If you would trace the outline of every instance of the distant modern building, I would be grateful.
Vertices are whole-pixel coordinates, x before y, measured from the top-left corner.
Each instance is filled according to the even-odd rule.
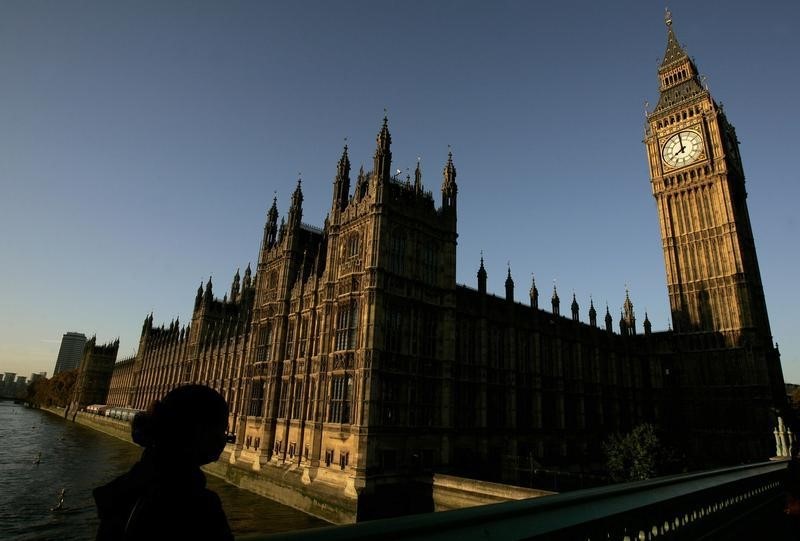
[[[83,333],[69,332],[63,335],[59,352],[53,374],[54,376],[61,372],[71,370],[78,368],[83,352],[86,341],[86,337]]]
[[[11,398],[15,396],[15,383],[16,373],[6,372],[0,382],[0,396],[7,398]]]
[[[46,372],[39,372],[37,373],[32,373],[29,379],[29,383],[34,383],[34,382],[42,379],[46,379]]]

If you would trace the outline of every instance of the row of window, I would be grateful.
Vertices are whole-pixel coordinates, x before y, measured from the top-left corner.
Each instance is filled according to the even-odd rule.
[[[349,374],[335,376],[331,377],[327,405],[327,422],[345,424],[351,423],[351,406],[353,395],[353,377]],[[293,393],[288,380],[281,387],[278,412],[278,418],[304,419],[308,417],[303,410],[303,396],[304,386],[302,381],[296,381],[294,386]],[[264,382],[257,380],[252,384],[250,404],[248,411],[248,415],[257,417],[264,416]],[[312,383],[310,397],[314,396],[314,388]],[[292,391],[291,399],[288,394]]]
[[[359,304],[356,299],[339,305],[336,318],[335,347],[336,351],[355,349],[357,345],[357,332],[359,324]],[[312,353],[309,347],[309,332],[310,322],[308,317],[303,317],[299,323],[299,337],[296,331],[296,320],[292,318],[288,319],[286,341],[286,357],[294,357],[295,340],[298,340],[298,357],[303,357]],[[273,340],[273,323],[269,323],[259,328],[256,337],[255,357],[253,362],[266,362],[272,360]]]
[[[402,353],[418,354],[425,357],[436,357],[437,335],[439,327],[439,313],[433,309],[417,308],[413,310],[404,310],[396,304],[388,303],[385,314],[384,339],[384,346],[387,351]]]

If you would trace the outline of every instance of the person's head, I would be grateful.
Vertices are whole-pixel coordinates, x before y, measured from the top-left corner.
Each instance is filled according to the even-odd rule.
[[[228,407],[223,397],[213,389],[200,385],[185,385],[172,390],[162,399],[153,403],[147,412],[137,414],[132,423],[132,437],[135,443],[147,448],[154,449],[161,453],[170,453],[176,460],[184,460],[200,465],[217,460],[225,445],[225,435],[228,419]]]

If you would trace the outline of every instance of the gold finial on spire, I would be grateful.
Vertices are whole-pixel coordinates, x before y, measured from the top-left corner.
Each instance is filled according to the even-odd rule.
[[[665,16],[664,14],[665,23],[667,27],[671,27],[672,23],[672,16],[670,11],[668,7],[665,7]]]

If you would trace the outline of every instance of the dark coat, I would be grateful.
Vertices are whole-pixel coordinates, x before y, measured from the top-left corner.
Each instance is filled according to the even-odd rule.
[[[97,536],[97,541],[118,540],[132,541],[137,540],[184,539],[216,541],[234,539],[218,496],[206,487],[206,478],[198,467],[185,465],[173,460],[160,460],[150,450],[146,450],[139,461],[126,473],[106,485],[96,488],[93,492],[100,520]]]

